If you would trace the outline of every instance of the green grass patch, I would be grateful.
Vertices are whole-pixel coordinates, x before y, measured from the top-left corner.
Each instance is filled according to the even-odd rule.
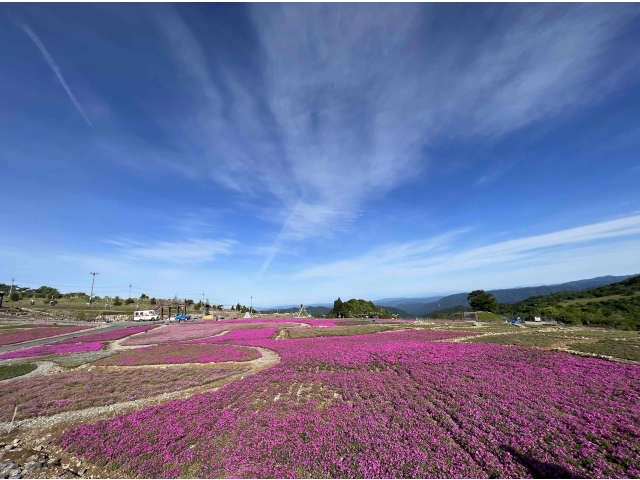
[[[478,317],[479,321],[504,321],[501,316],[490,312],[478,312]]]
[[[631,295],[624,295],[618,294],[599,297],[589,298],[582,298],[564,301],[559,304],[566,305],[583,305],[589,303],[593,303],[602,302],[610,300],[630,299],[640,295],[640,292],[636,292],[635,294]]]
[[[289,338],[293,339],[300,338],[309,338],[335,336],[351,336],[388,331],[398,329],[398,325],[353,325],[351,326],[329,327],[323,327],[311,328],[307,327],[291,328],[286,329],[288,332]]]
[[[488,336],[477,338],[472,338],[465,340],[466,342],[481,343],[491,343],[505,345],[512,345],[532,347],[548,348],[565,340],[561,337],[546,335],[540,335],[533,333],[523,333],[519,334],[513,334]]]
[[[586,344],[580,343],[567,345],[570,349],[583,352],[609,356],[621,359],[630,360],[640,362],[640,341],[636,340],[619,340],[607,339],[605,340],[601,340],[596,343]]]
[[[8,365],[4,365],[0,366],[0,381],[9,379],[25,375],[33,371],[37,368],[36,364],[28,364]]]
[[[16,329],[25,328],[33,328],[36,326],[32,324],[3,324],[1,325],[0,326],[0,333],[4,332],[3,331]]]

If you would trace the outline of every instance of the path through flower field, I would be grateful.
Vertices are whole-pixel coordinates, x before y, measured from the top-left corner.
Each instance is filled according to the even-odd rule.
[[[232,322],[166,326],[114,341],[115,350],[87,367],[56,373],[58,389],[49,387],[49,377],[17,379],[0,384],[0,392],[13,403],[25,404],[21,419],[81,409],[141,399],[140,407],[112,418],[98,415],[90,422],[83,418],[57,434],[53,446],[96,467],[96,477],[115,472],[141,477],[279,477],[384,478],[591,477],[636,477],[640,476],[640,365],[620,363],[527,346],[501,345],[484,341],[498,327],[486,332],[404,323],[366,325],[314,322],[264,322]],[[145,397],[183,390],[190,393],[168,402],[143,403]],[[206,384],[229,375],[230,381],[216,382],[208,391]],[[468,342],[477,337],[483,342]]]

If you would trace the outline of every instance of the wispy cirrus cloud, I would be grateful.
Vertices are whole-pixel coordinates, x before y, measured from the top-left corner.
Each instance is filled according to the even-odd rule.
[[[174,242],[160,241],[149,244],[125,239],[118,240],[106,240],[105,242],[117,247],[117,255],[124,259],[185,264],[210,262],[220,255],[228,255],[232,253],[235,241],[229,240],[195,239]]]
[[[441,139],[503,136],[517,129],[547,120],[562,117],[605,99],[637,74],[638,60],[614,49],[615,39],[624,31],[630,18],[639,13],[633,5],[529,5],[504,7],[499,13],[482,11],[478,15],[491,16],[493,28],[481,37],[459,34],[464,22],[449,31],[437,26],[451,21],[449,10],[417,4],[256,4],[251,9],[261,58],[250,72],[211,60],[211,46],[201,39],[176,12],[168,13],[157,20],[176,61],[192,79],[202,101],[183,115],[178,114],[180,129],[196,140],[207,157],[197,168],[209,165],[212,177],[221,184],[269,200],[264,218],[283,225],[261,270],[265,270],[285,243],[333,233],[353,223],[365,202],[413,179],[428,160],[424,155],[425,147]],[[490,171],[478,184],[500,175]]]
[[[53,71],[78,112],[90,127],[93,128],[92,124],[85,112],[82,106],[76,98],[63,76],[61,71],[44,45],[39,38],[27,24],[20,23],[19,26],[29,37],[41,52],[46,62]]]
[[[425,278],[436,275],[483,268],[512,266],[517,263],[540,262],[546,256],[550,256],[556,261],[581,245],[601,240],[636,236],[640,235],[640,214],[617,219],[549,233],[505,241],[463,251],[457,251],[448,242],[461,233],[406,244],[382,246],[358,258],[309,267],[296,273],[293,278],[350,278],[366,275],[389,279]],[[612,251],[611,245],[605,245],[600,248],[600,253]],[[592,251],[590,255],[597,256],[598,251]]]

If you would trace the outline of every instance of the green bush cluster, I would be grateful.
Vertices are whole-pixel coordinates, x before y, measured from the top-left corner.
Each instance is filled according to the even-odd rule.
[[[581,292],[562,292],[545,296],[532,297],[523,301],[510,304],[500,304],[499,313],[509,315],[521,315],[550,317],[567,324],[578,325],[604,326],[632,330],[640,330],[640,275],[620,282]],[[593,299],[592,301],[582,304],[566,304],[569,300]],[[598,300],[599,298],[608,297],[619,294],[620,298]]]
[[[386,318],[391,318],[392,314],[384,308],[376,305],[373,302],[360,299],[352,299],[343,303],[339,297],[334,303],[334,308],[326,314],[328,318],[336,318],[339,316],[345,318],[350,318],[364,316]]]

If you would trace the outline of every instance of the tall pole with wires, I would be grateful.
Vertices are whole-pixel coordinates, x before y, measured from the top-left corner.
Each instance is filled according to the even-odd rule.
[[[131,298],[131,290],[132,286],[130,283],[129,288],[129,293],[128,298]]]
[[[91,293],[90,295],[89,304],[91,304],[92,300],[94,287],[95,277],[100,272],[91,272],[89,273],[93,276],[92,281]]]

